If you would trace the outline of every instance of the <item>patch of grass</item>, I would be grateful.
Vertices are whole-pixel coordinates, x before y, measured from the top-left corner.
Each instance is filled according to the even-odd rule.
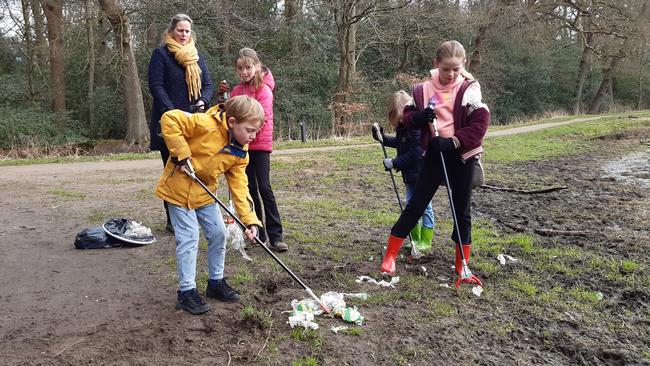
[[[351,328],[344,329],[339,332],[345,334],[346,334],[354,336],[360,336],[364,334],[364,329],[360,327],[349,327]]]
[[[124,217],[123,212],[114,211],[110,211],[99,209],[93,209],[88,217],[88,221],[94,224],[98,224],[103,223],[107,220],[111,218]]]
[[[509,285],[518,290],[525,295],[529,297],[533,297],[537,294],[538,290],[537,286],[529,279],[527,275],[519,271],[513,278],[508,281]]]
[[[176,259],[174,255],[170,255],[172,256],[167,256],[165,260],[165,264],[172,270],[175,270],[176,268],[176,264],[175,259]]]
[[[577,301],[584,304],[595,304],[602,300],[602,294],[584,288],[578,287],[570,290],[569,293],[570,296]]]
[[[637,129],[650,125],[650,121],[642,119],[630,119],[625,115],[617,115],[615,116],[607,117],[586,123],[561,126],[533,132],[517,135],[498,137],[486,137],[484,147],[490,153],[486,155],[486,160],[493,161],[506,162],[540,160],[562,155],[583,154],[592,150],[597,145],[593,140],[600,137]]]
[[[304,357],[294,361],[291,364],[291,366],[318,366],[319,364],[318,360],[314,357],[310,356],[306,357]]]
[[[252,283],[256,281],[256,276],[250,271],[249,267],[245,265],[240,265],[234,275],[230,279],[229,277],[229,282],[231,282],[233,286],[238,286],[247,284]]]
[[[206,239],[202,236],[201,236],[199,240],[199,242],[198,247],[200,251],[206,251],[208,247],[208,243]]]
[[[456,309],[452,304],[435,299],[431,299],[433,300],[428,301],[428,307],[432,314],[435,319],[446,318],[454,315],[457,313]]]
[[[267,329],[271,326],[272,322],[271,313],[263,310],[258,309],[254,306],[250,304],[246,304],[239,312],[241,321],[252,323],[256,325],[261,329]]]
[[[207,287],[208,278],[208,274],[206,271],[202,271],[197,274],[196,283],[196,287],[198,291],[202,293],[205,292],[206,287]]]
[[[297,327],[292,329],[291,335],[291,339],[298,341],[305,342],[314,350],[319,350],[322,346],[322,340],[318,331],[317,330],[307,329],[301,327]]]
[[[62,189],[56,188],[58,189],[51,189],[47,191],[47,193],[53,195],[68,198],[78,199],[82,199],[86,197],[86,194],[79,192]]]

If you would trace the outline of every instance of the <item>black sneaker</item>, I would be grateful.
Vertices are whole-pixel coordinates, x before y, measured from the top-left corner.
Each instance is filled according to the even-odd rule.
[[[222,301],[229,302],[235,302],[239,300],[239,293],[227,284],[225,278],[220,280],[208,280],[208,285],[206,288],[206,296],[209,298],[215,298]]]
[[[173,234],[174,234],[174,230],[173,225],[169,222],[168,221],[165,228],[168,233]]]
[[[178,291],[177,299],[176,308],[184,310],[194,315],[202,314],[210,310],[210,306],[204,303],[197,290],[195,288],[190,290],[181,292],[182,291]]]

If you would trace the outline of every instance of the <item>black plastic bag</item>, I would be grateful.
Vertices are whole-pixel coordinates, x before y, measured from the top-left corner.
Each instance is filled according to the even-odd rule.
[[[77,249],[97,249],[117,247],[121,246],[123,244],[118,240],[117,240],[112,237],[107,235],[102,226],[99,226],[85,229],[78,233],[75,239],[74,244]]]

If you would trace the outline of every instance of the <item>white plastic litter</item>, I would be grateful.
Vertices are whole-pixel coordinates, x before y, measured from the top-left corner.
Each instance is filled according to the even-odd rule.
[[[141,224],[134,221],[129,221],[127,225],[126,231],[124,232],[124,236],[136,239],[148,238],[153,236],[151,229]]]
[[[358,298],[362,300],[367,300],[368,296],[368,294],[364,292],[362,293],[344,293],[342,294],[346,297],[353,298]]]
[[[331,326],[331,330],[335,333],[339,333],[338,332],[349,328],[348,326]]]
[[[476,286],[472,288],[472,289],[473,294],[480,298],[482,291],[483,293],[483,288],[480,286]]]
[[[441,283],[440,282],[439,287],[447,288],[451,288],[451,286],[447,283]]]
[[[226,224],[226,248],[232,248],[240,252],[243,258],[248,261],[253,261],[247,254],[245,250],[246,243],[241,228],[236,224],[234,219],[227,214],[223,217]],[[234,212],[234,209],[232,201],[229,201],[229,208],[230,212]]]
[[[387,282],[383,280],[379,281],[367,276],[360,276],[354,281],[357,283],[361,283],[366,282],[377,285],[381,287],[395,287],[394,285],[399,282],[399,276],[396,276],[391,278],[390,282]]]
[[[428,274],[427,270],[425,266],[421,266],[420,268],[422,272],[425,276],[428,276]]]
[[[501,265],[505,265],[508,261],[512,262],[516,262],[519,260],[509,255],[499,254],[498,254],[497,258]]]
[[[293,328],[297,326],[301,326],[308,329],[318,329],[319,325],[317,323],[313,322],[314,318],[314,314],[309,312],[303,312],[299,311],[297,312],[293,312],[293,314],[289,316],[288,322],[291,328]]]
[[[600,292],[596,292],[596,299],[599,301],[603,299],[604,297],[604,295]]]
[[[321,295],[320,299],[322,304],[333,313],[339,312],[345,309],[346,305],[344,298],[342,293],[332,292],[328,292]]]

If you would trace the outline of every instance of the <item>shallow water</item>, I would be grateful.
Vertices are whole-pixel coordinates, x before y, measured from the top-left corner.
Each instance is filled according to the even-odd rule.
[[[650,188],[650,148],[644,151],[631,154],[605,163],[602,167],[605,173],[602,177],[611,178],[624,183],[637,185],[644,188]]]

